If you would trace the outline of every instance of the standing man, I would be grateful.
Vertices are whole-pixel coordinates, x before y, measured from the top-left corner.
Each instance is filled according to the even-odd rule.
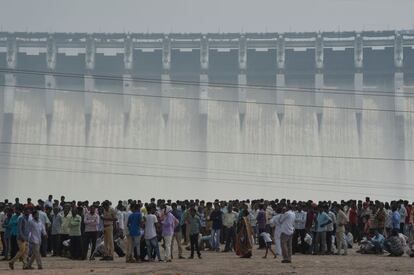
[[[0,205],[0,236],[2,247],[2,256],[6,257],[5,252],[6,252],[5,249],[6,245],[5,241],[4,232],[5,231],[3,225],[4,221],[5,221],[7,216],[5,212],[5,207],[1,202]]]
[[[324,208],[325,213],[327,213],[332,222],[333,223],[331,223],[327,225],[326,236],[327,254],[333,254],[332,237],[334,236],[334,232],[335,228],[334,227],[336,224],[336,216],[327,204]]]
[[[400,205],[398,211],[400,215],[400,229],[399,233],[400,233],[404,234],[405,226],[405,222],[407,215],[407,211],[403,202],[404,201],[400,201],[399,203]]]
[[[229,204],[227,208],[227,212],[223,214],[223,221],[225,240],[225,248],[222,252],[228,252],[232,251],[232,247],[234,247],[235,229],[235,225],[237,218],[237,213],[233,211],[231,204]]]
[[[33,219],[28,222],[28,225],[30,234],[29,241],[31,249],[31,255],[28,262],[27,269],[33,269],[32,265],[35,259],[36,260],[38,268],[39,269],[43,269],[42,265],[40,249],[43,237],[47,238],[47,235],[45,227],[43,223],[39,218],[39,214],[38,210],[35,210],[32,214]]]
[[[356,207],[356,205],[353,201],[348,215],[349,217],[350,231],[354,238],[354,240],[355,242],[358,238],[358,215]]]
[[[344,211],[343,212],[343,207],[339,204],[337,204],[336,207],[337,214],[336,221],[336,231],[337,255],[340,255],[342,247],[344,247],[344,255],[347,255],[347,249],[348,245],[347,243],[343,243],[345,231],[345,227],[348,222],[348,218]]]
[[[301,251],[302,254],[305,254],[306,250],[305,241],[306,232],[305,227],[306,222],[307,214],[302,208],[302,205],[299,203],[297,207],[297,210],[295,214],[295,230],[293,240],[293,254],[296,252]],[[301,247],[299,250],[298,243],[298,239],[300,237],[301,243]]]
[[[262,204],[259,205],[259,210],[257,214],[256,221],[257,219],[257,226],[259,242],[259,249],[264,249],[265,247],[265,243],[263,238],[260,234],[263,232],[265,232],[266,222],[266,214],[264,210],[264,205]]]
[[[96,209],[94,205],[92,205],[89,210],[90,211],[87,211],[84,217],[85,231],[83,250],[83,254],[82,258],[86,260],[89,248],[89,244],[91,244],[91,251],[89,260],[94,260],[93,254],[95,250],[96,246],[96,242],[98,237],[98,232],[99,222],[100,224],[99,216],[96,211]]]
[[[400,225],[401,227],[400,219],[401,221],[401,216],[396,205],[394,203],[392,206],[391,222],[392,224],[392,230],[394,230],[398,232],[400,231]]]
[[[282,256],[283,258],[282,263],[291,263],[292,249],[292,239],[294,232],[295,217],[295,213],[292,210],[290,205],[288,205],[287,210],[284,214],[280,216],[279,221],[281,225],[281,236]]]
[[[210,215],[210,219],[212,222],[211,240],[212,244],[212,249],[217,252],[220,252],[220,232],[222,225],[222,213],[220,209],[219,203],[215,203],[213,212]]]
[[[11,230],[11,226],[10,222],[12,215],[12,210],[9,208],[5,208],[6,218],[2,225],[1,225],[4,230],[4,240],[5,246],[3,247],[4,253],[4,258],[1,260],[9,260],[10,250],[10,244]]]
[[[167,205],[165,210],[165,214],[163,215],[161,223],[162,223],[162,235],[164,239],[165,243],[165,259],[163,259],[167,262],[171,262],[172,255],[171,252],[171,246],[172,240],[174,233],[174,229],[179,223],[179,222],[174,216],[171,212],[172,212],[172,207],[168,205]]]
[[[189,259],[193,259],[194,257],[194,250],[196,250],[199,259],[201,259],[201,254],[200,252],[198,240],[200,232],[201,225],[199,217],[196,215],[196,211],[194,207],[191,207],[189,211],[188,223],[189,227],[188,229],[190,234],[190,249],[191,253]]]
[[[62,220],[62,215],[60,212],[58,207],[57,206],[53,208],[53,214],[51,218],[52,220],[51,236],[52,240],[51,239],[53,255],[51,256],[60,256],[61,254],[61,244],[60,239]]]
[[[326,234],[327,230],[327,225],[332,223],[332,221],[328,215],[324,210],[324,206],[320,204],[319,209],[319,211],[316,218],[316,224],[315,228],[316,232],[316,237],[314,254],[326,254],[327,250]]]
[[[149,208],[149,212],[145,218],[145,227],[144,236],[147,248],[149,261],[153,261],[154,260],[152,256],[153,256],[154,252],[159,261],[161,261],[161,259],[159,249],[157,236],[156,225],[158,222],[157,218],[155,214],[156,208],[155,204],[150,204]]]
[[[46,212],[43,211],[43,209],[42,205],[39,204],[36,208],[38,213],[39,219],[40,222],[42,223],[46,230],[48,230],[51,224],[51,223],[46,213]],[[42,240],[40,249],[41,255],[42,257],[46,257],[47,253],[47,245],[48,241],[47,240],[47,236],[41,235]]]
[[[28,224],[29,220],[30,210],[27,206],[24,210],[24,214],[18,218],[17,225],[17,239],[19,250],[16,255],[12,258],[9,264],[10,269],[14,270],[14,263],[19,260],[21,260],[23,264],[23,269],[27,269],[27,260],[28,248],[29,228]]]
[[[171,243],[171,255],[173,255],[174,240],[176,241],[178,248],[178,258],[180,259],[184,259],[184,257],[182,255],[181,236],[181,226],[179,221],[178,225],[175,226],[174,230],[174,234],[173,239]],[[182,212],[177,207],[177,203],[172,203],[172,213],[177,220],[180,221],[181,221]]]
[[[13,213],[10,219],[9,224],[11,230],[10,243],[10,257],[9,259],[14,257],[17,253],[19,248],[18,247],[18,220],[19,218],[22,214],[22,206],[20,205],[14,207],[14,215]]]
[[[69,223],[69,230],[70,244],[71,258],[74,260],[80,260],[82,257],[82,252],[81,231],[81,225],[82,219],[80,215],[78,214],[78,210],[75,205],[74,207],[73,205],[72,212],[72,216]]]
[[[127,225],[128,236],[127,237],[130,244],[129,249],[129,251],[127,251],[126,262],[133,263],[134,250],[136,249],[137,255],[137,260],[141,259],[140,258],[140,248],[141,230],[142,214],[141,216],[140,210],[141,206],[134,203],[131,207],[132,214],[129,215]]]
[[[113,261],[114,248],[113,233],[114,228],[113,225],[117,220],[117,215],[114,209],[110,207],[109,201],[104,201],[102,205],[103,207],[103,214],[101,218],[103,220],[104,230],[104,237],[105,255],[101,260]]]
[[[63,242],[69,239],[69,225],[71,217],[70,206],[69,204],[63,204],[62,207],[63,207],[63,211],[60,234],[60,247],[61,255],[59,256],[64,256],[68,253],[67,248],[64,248],[66,247],[62,245]]]
[[[45,207],[48,207],[53,208],[53,196],[51,195],[49,195],[48,198],[44,203]]]

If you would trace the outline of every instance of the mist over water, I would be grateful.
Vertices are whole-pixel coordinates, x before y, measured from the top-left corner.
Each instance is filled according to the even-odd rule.
[[[357,126],[356,111],[331,108],[318,109],[300,106],[285,106],[283,118],[278,118],[276,105],[245,104],[226,102],[141,97],[130,97],[130,115],[124,116],[125,98],[119,95],[92,94],[92,111],[89,123],[84,112],[84,93],[55,92],[52,118],[48,129],[45,108],[45,92],[41,90],[16,89],[13,115],[3,114],[1,121],[1,141],[137,148],[181,149],[236,152],[389,158],[413,158],[413,114],[405,113],[403,137],[395,112],[362,111],[360,134]],[[205,199],[258,198],[331,199],[361,198],[367,195],[379,199],[409,198],[414,195],[412,180],[412,162],[377,160],[280,156],[247,155],[219,153],[175,152],[138,150],[15,145],[0,145],[1,199],[19,197],[46,198],[49,193],[56,197],[64,194],[68,199],[85,200],[122,199],[135,198],[147,200],[151,197],[178,199],[196,198]],[[285,91],[285,105],[315,105],[314,93]],[[363,105],[364,109],[393,109],[394,97],[364,96]],[[326,93],[322,99],[323,105],[333,107],[355,107],[353,95],[335,95]],[[247,101],[276,102],[276,91],[246,89]],[[199,97],[200,87],[169,84],[169,95],[183,97]],[[231,88],[209,87],[208,98],[239,100],[238,90]],[[161,84],[134,83],[130,93],[161,95]],[[122,83],[96,85],[95,90],[117,92],[122,91]],[[408,97],[405,102],[406,110],[413,111],[413,101]],[[322,124],[318,126],[317,111],[322,113]],[[206,108],[207,114],[200,114],[200,108]],[[75,85],[64,88],[84,89]],[[238,112],[245,109],[244,117]],[[401,150],[401,140],[406,148]]]

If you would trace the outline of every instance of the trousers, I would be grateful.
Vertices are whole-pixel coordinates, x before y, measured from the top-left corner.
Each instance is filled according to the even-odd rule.
[[[292,253],[292,235],[288,235],[283,233],[281,235],[281,240],[282,256],[284,260],[288,260],[291,261]]]
[[[36,260],[36,261],[38,268],[41,268],[42,266],[41,255],[40,250],[41,246],[40,244],[30,243],[31,250],[31,254],[32,253],[28,262],[28,267],[31,267],[34,261]]]

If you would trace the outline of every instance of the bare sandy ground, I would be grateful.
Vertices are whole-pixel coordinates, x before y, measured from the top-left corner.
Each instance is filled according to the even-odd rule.
[[[240,259],[233,253],[202,252],[203,259],[194,259],[174,260],[170,263],[163,262],[126,264],[124,258],[116,257],[114,262],[91,261],[73,261],[63,258],[54,258],[48,257],[43,259],[44,270],[22,270],[21,263],[16,263],[15,270],[9,270],[6,262],[0,262],[0,274],[94,274],[216,274],[414,274],[414,259],[407,256],[397,258],[384,256],[368,255],[360,255],[351,250],[348,256],[327,256],[293,255],[293,264],[282,264],[280,259],[269,257],[263,260],[264,250],[254,250],[253,258],[249,259]],[[188,256],[188,251],[183,255]]]

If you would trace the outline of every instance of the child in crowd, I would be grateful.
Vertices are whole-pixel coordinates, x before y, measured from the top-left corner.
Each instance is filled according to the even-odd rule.
[[[264,256],[263,257],[265,260],[267,257],[268,251],[270,251],[274,256],[274,258],[277,258],[277,256],[275,252],[273,251],[271,247],[272,243],[271,235],[267,232],[262,232],[260,235],[263,239],[265,241],[266,247],[266,251]]]

